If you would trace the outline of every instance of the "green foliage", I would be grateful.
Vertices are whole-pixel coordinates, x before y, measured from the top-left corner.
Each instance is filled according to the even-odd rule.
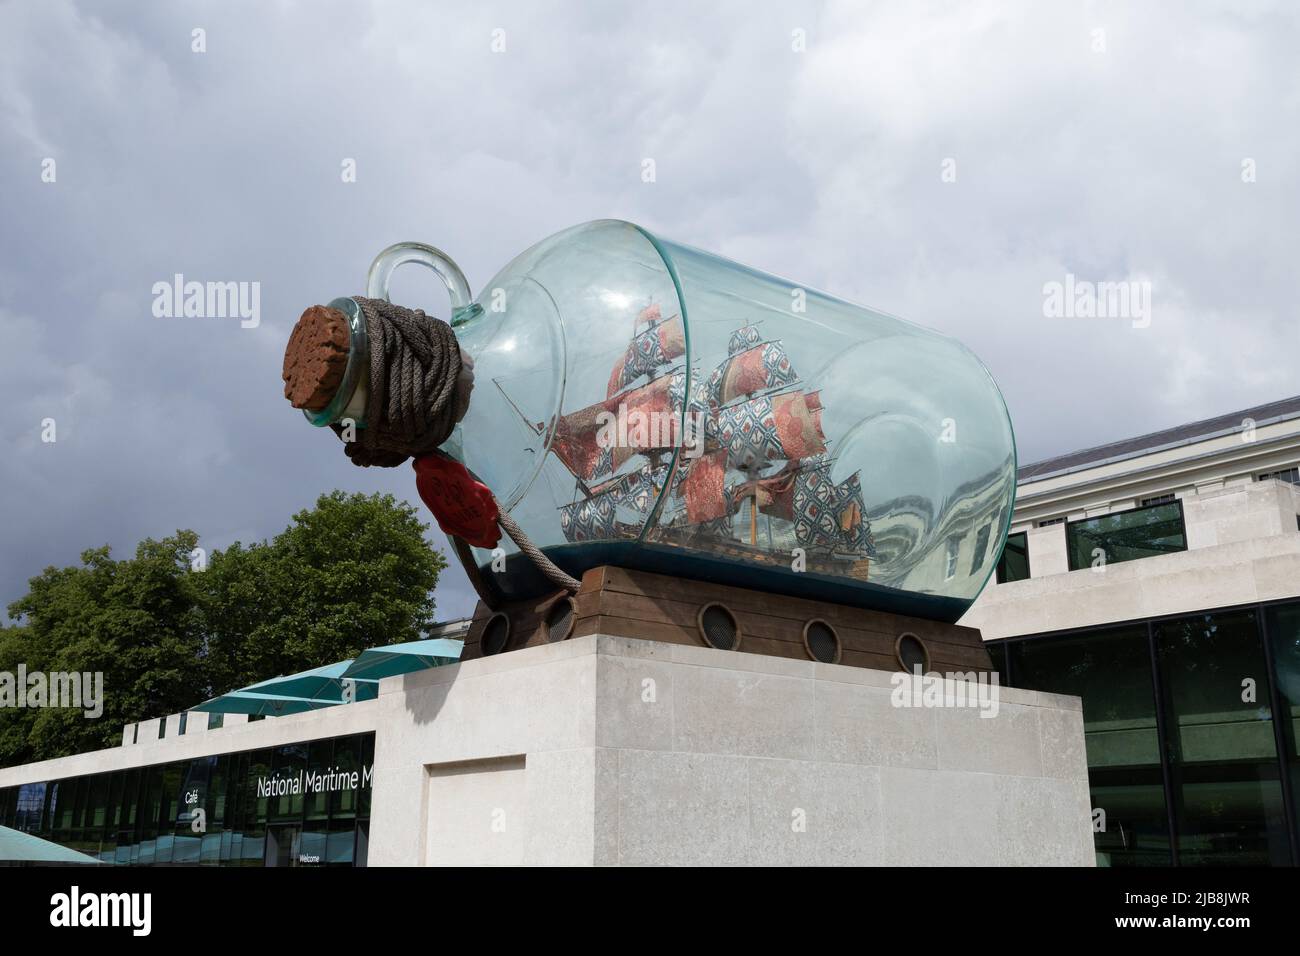
[[[199,540],[192,530],[140,543],[133,558],[114,561],[107,547],[84,551],[80,567],[48,568],[29,582],[29,593],[8,607],[16,626],[0,627],[0,671],[16,674],[21,663],[30,672],[103,672],[103,717],[89,720],[77,709],[0,708],[0,766],[116,745],[123,724],[178,712],[206,698],[254,682],[354,656],[364,647],[419,639],[433,620],[433,589],[446,560],[423,539],[426,528],[410,505],[387,496],[334,493],[294,516],[290,525],[270,541],[213,552],[205,570],[192,570],[191,559]]]
[[[334,494],[322,496],[313,510],[298,513],[289,527],[270,542],[244,547],[238,544],[212,556],[208,569],[198,576],[213,692],[222,693],[267,678],[352,657],[367,647],[419,639],[433,621],[432,590],[446,561],[423,540],[425,528],[410,505],[396,503],[392,497]]]
[[[13,763],[108,746],[115,742],[123,724],[144,715],[168,714],[184,707],[203,684],[200,659],[201,637],[188,556],[198,542],[194,532],[183,531],[161,541],[147,540],[138,545],[134,559],[114,561],[106,547],[83,552],[81,567],[48,568],[29,582],[29,593],[9,606],[10,617],[23,619],[22,626],[4,629],[0,638],[0,670],[16,674],[20,663],[30,672],[103,672],[103,716],[92,721],[77,709],[24,708],[0,710],[0,762]]]

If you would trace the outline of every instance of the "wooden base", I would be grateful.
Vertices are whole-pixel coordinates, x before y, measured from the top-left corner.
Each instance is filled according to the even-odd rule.
[[[906,670],[905,663],[924,657],[923,671],[988,673],[994,669],[979,631],[969,627],[615,567],[605,566],[585,572],[579,592],[572,598],[562,591],[544,598],[505,605],[496,613],[479,603],[466,639],[462,660],[598,633],[693,646],[710,646],[705,630],[727,637],[733,625],[738,638],[728,650],[886,670]]]

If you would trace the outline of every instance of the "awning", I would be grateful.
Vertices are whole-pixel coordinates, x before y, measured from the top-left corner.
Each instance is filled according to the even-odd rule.
[[[210,700],[189,709],[193,711],[215,713],[237,713],[266,716],[284,716],[338,705],[339,701],[316,700],[279,695],[254,693],[242,690],[237,690]]]
[[[11,828],[0,826],[0,861],[15,862],[76,864],[96,865],[102,863],[98,859],[60,845]]]
[[[363,651],[343,673],[344,677],[376,681],[383,678],[458,662],[463,648],[463,641],[444,638],[435,638],[401,644],[381,646]]]
[[[286,676],[278,677],[241,688],[239,692],[318,701],[335,704],[344,703],[344,680],[355,681],[356,686],[351,699],[355,702],[374,699],[378,695],[377,684],[374,680],[367,681],[345,676],[345,672],[354,661],[350,659]]]

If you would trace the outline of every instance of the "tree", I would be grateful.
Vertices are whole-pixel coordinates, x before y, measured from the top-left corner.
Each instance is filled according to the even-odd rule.
[[[79,709],[0,708],[0,766],[116,745],[123,724],[179,712],[213,695],[266,679],[354,656],[365,647],[419,639],[433,621],[433,590],[446,560],[429,546],[414,508],[389,496],[334,493],[319,497],[315,507],[294,515],[291,524],[272,540],[213,552],[205,570],[192,570],[191,559],[199,539],[192,530],[140,543],[133,558],[114,561],[107,546],[82,553],[80,567],[48,568],[29,582],[29,593],[8,607],[15,626],[0,627],[0,671],[101,673],[103,677],[103,715],[89,720]]]
[[[205,685],[200,658],[202,643],[188,559],[198,539],[192,531],[180,531],[169,539],[141,541],[132,560],[114,561],[107,546],[82,553],[80,567],[48,568],[29,582],[29,593],[9,606],[9,614],[22,625],[4,630],[0,639],[0,669],[16,676],[20,663],[30,673],[102,674],[103,711],[97,719],[86,718],[83,708],[19,708],[0,710],[0,762],[15,763],[110,746],[118,741],[122,724],[147,716],[172,713],[192,704]]]
[[[387,496],[346,495],[337,491],[319,498],[314,509],[296,513],[290,526],[271,541],[246,547],[238,543],[213,555],[206,571],[198,576],[201,610],[207,642],[207,668],[214,693],[221,693],[265,679],[355,656],[366,647],[420,639],[434,620],[433,589],[446,560],[424,540],[425,526],[411,506]]]

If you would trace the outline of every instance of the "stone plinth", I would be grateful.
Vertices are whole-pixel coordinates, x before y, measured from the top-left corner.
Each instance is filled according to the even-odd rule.
[[[378,702],[374,803],[369,864],[778,865],[1094,865],[1082,718],[1079,699],[998,687],[996,716],[980,717],[980,707],[899,707],[894,674],[883,671],[593,634],[384,681]],[[949,680],[932,688],[931,699],[963,689]]]

